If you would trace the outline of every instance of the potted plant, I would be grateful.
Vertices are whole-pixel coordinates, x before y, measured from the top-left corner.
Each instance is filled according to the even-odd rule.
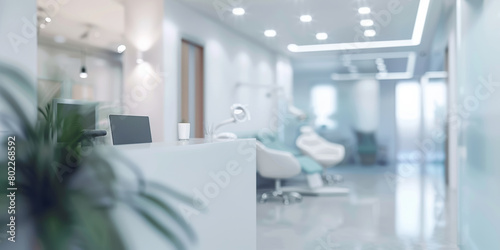
[[[15,181],[9,185],[7,168],[0,171],[0,222],[4,225],[8,224],[10,216],[5,213],[10,202],[6,197],[7,186],[16,187],[16,215],[18,224],[30,224],[34,231],[29,249],[52,250],[87,249],[92,250],[119,250],[128,249],[125,241],[126,237],[119,229],[119,225],[112,217],[113,208],[118,204],[125,205],[164,237],[177,249],[187,249],[190,243],[196,241],[195,233],[173,206],[160,197],[167,194],[177,202],[191,202],[188,198],[163,184],[145,182],[138,167],[120,157],[118,152],[104,156],[91,147],[82,147],[82,129],[77,126],[76,117],[66,117],[64,121],[54,118],[51,105],[39,109],[39,118],[35,123],[29,116],[25,105],[17,97],[34,93],[33,85],[25,75],[9,66],[0,63],[0,108],[0,123],[12,133],[8,136],[15,137]],[[133,170],[137,181],[137,185],[119,180],[110,158]],[[167,224],[157,219],[152,210],[160,211],[177,225]],[[6,160],[0,156],[1,166],[7,166]],[[7,142],[7,138],[1,138],[4,146]],[[61,136],[70,139],[57,141]],[[131,190],[130,186],[137,187]]]

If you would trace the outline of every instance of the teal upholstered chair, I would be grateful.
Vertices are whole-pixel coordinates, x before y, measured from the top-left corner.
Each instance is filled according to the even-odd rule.
[[[303,172],[307,174],[321,173],[323,169],[318,163],[309,157],[302,154],[300,150],[290,147],[285,145],[280,141],[275,133],[267,133],[263,135],[256,135],[256,139],[262,143],[267,147],[271,149],[279,150],[288,152],[294,155],[301,165]]]

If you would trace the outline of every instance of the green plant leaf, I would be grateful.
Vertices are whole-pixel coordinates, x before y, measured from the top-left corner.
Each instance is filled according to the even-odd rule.
[[[147,223],[164,236],[168,239],[170,243],[171,243],[179,250],[184,250],[188,248],[184,245],[184,244],[179,238],[172,230],[161,223],[154,217],[151,213],[141,206],[137,205],[134,201],[128,201],[129,206],[133,208]]]
[[[184,219],[181,214],[176,211],[173,207],[165,201],[163,201],[151,194],[143,193],[141,193],[140,196],[149,201],[156,206],[162,210],[172,218],[185,232],[191,241],[197,241],[197,238],[195,233],[192,228]]]
[[[103,209],[99,207],[92,206],[91,198],[86,196],[85,194],[73,194],[71,200],[74,213],[75,223],[75,229],[81,236],[84,249],[99,250],[125,250],[126,248],[122,238],[116,227],[115,223],[112,219],[109,209]]]

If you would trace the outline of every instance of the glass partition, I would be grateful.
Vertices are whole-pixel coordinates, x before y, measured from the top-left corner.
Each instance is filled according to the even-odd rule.
[[[499,126],[500,122],[500,65],[499,61],[500,51],[500,34],[497,30],[500,19],[500,1],[494,0],[475,1],[465,0],[458,0],[457,5],[458,35],[458,62],[457,87],[458,99],[450,116],[450,126],[457,131],[459,136],[458,157],[460,174],[459,183],[459,219],[460,223],[459,232],[464,250],[495,249],[500,249],[500,218],[499,214],[500,202],[500,156],[499,152],[500,138]]]

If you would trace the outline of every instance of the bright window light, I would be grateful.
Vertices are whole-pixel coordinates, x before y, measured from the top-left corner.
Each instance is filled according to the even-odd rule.
[[[370,49],[383,48],[402,47],[415,46],[420,45],[425,25],[430,3],[430,0],[420,0],[417,13],[417,18],[416,18],[411,39],[396,40],[380,41],[367,41],[365,42],[359,41],[347,43],[314,44],[308,45],[298,45],[294,46],[292,52],[302,53],[303,52],[335,51],[342,50],[353,50]]]
[[[268,37],[275,37],[277,34],[278,33],[274,30],[266,30],[264,33],[265,36]]]
[[[408,120],[418,122],[420,121],[421,113],[421,99],[420,95],[421,91],[420,84],[417,82],[404,82],[396,84],[396,115],[398,120]]]
[[[237,7],[239,8],[234,8],[232,11],[233,14],[236,15],[240,16],[245,14],[245,10],[243,8]]]
[[[424,89],[424,117],[428,127],[436,126],[436,119],[440,119],[446,115],[442,113],[445,112],[446,102],[446,84],[442,81],[437,82],[433,82],[425,85]]]
[[[360,25],[364,27],[369,27],[374,25],[374,21],[370,19],[364,19],[360,21]]]
[[[328,38],[328,34],[323,32],[319,33],[317,33],[316,36],[317,39],[320,40],[326,40]]]
[[[369,14],[371,13],[371,9],[368,7],[362,7],[358,9],[358,13],[361,14]]]
[[[300,21],[303,22],[311,22],[312,20],[312,16],[308,15],[304,15],[300,16]]]
[[[374,37],[376,35],[376,31],[371,29],[370,30],[366,30],[364,31],[364,35],[367,37]]]
[[[335,126],[335,122],[331,120],[330,116],[336,113],[337,109],[337,93],[335,87],[330,85],[319,85],[314,87],[311,91],[311,97],[312,105],[316,119],[315,123],[319,126],[325,125],[330,127]]]

